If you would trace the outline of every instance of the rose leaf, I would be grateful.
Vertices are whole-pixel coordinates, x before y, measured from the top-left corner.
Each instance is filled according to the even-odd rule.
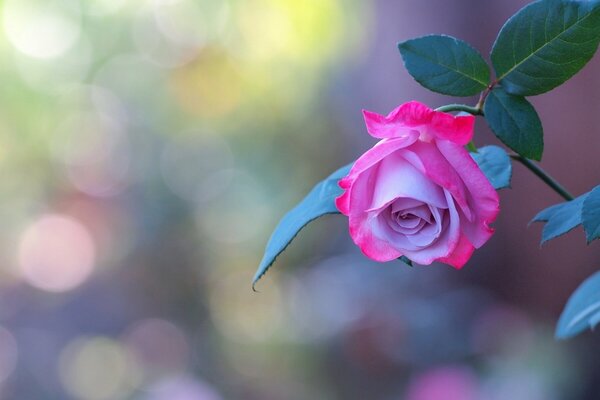
[[[510,148],[522,156],[528,158],[540,161],[543,151],[543,130],[541,122],[537,113],[532,105],[523,97],[509,94],[499,87],[497,87],[488,94],[484,106],[485,118],[490,128],[499,139]]]
[[[436,92],[448,95],[463,97],[474,95],[486,89],[490,79],[490,70],[480,53],[464,41],[445,35],[430,35],[398,43],[398,47],[407,70],[416,81],[426,88]]]
[[[600,1],[594,0],[583,1],[579,0],[540,0],[526,6],[509,19],[501,29],[491,51],[491,59],[498,80],[508,93],[526,96],[537,95],[548,91],[562,84],[578,72],[592,57],[597,50],[600,39]]]
[[[476,153],[470,153],[482,171],[496,190],[510,187],[510,183],[512,175],[512,167],[509,156],[507,154],[503,149],[497,146],[489,145],[478,149]]]
[[[567,233],[578,226],[582,223],[582,207],[585,200],[589,193],[586,193],[572,200],[552,206],[541,211],[533,218],[531,222],[546,222],[542,232],[542,244],[550,240]]]
[[[266,246],[263,258],[259,265],[253,280],[253,287],[257,282],[267,271],[279,254],[281,254],[296,236],[302,228],[312,221],[326,214],[335,214],[339,213],[335,204],[335,199],[344,192],[339,188],[338,181],[347,174],[352,166],[352,163],[336,171],[324,180],[315,186],[307,196],[281,219],[271,236]]]
[[[582,221],[588,243],[600,237],[600,186],[597,186],[588,194],[583,203],[582,214]]]
[[[570,297],[560,317],[556,330],[555,336],[560,339],[567,339],[576,335],[588,328],[593,329],[600,321],[600,272],[596,272],[581,284]]]

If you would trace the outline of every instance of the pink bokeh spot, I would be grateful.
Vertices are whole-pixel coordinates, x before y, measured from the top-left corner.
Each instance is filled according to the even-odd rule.
[[[479,386],[476,376],[469,369],[459,366],[446,366],[427,371],[415,377],[410,384],[404,398],[406,400],[479,400]]]

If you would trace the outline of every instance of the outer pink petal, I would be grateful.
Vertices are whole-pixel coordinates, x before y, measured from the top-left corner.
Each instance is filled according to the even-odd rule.
[[[472,218],[471,211],[468,201],[468,194],[463,181],[458,173],[441,152],[434,142],[426,142],[418,141],[402,152],[403,157],[413,164],[417,168],[429,179],[450,192],[462,211],[468,219]],[[444,141],[456,147],[461,147],[450,142]]]
[[[454,250],[449,256],[440,258],[437,260],[450,265],[457,269],[461,269],[469,260],[475,248],[463,233],[460,237],[459,241]]]
[[[413,101],[401,105],[385,116],[380,115],[369,111],[363,110],[367,130],[371,136],[378,138],[389,138],[403,136],[416,128],[429,124],[432,118],[433,110],[421,103]]]
[[[465,145],[470,142],[473,136],[475,120],[475,117],[471,115],[465,116],[454,116],[450,114],[441,112],[434,112],[429,128],[428,133],[438,139],[442,139],[451,141],[459,145]]]
[[[499,212],[499,198],[497,193],[476,163],[465,149],[450,142],[446,141],[438,141],[437,145],[440,151],[460,176],[469,195],[469,206],[475,217],[468,220],[463,220],[462,229],[467,236],[470,242],[477,248],[481,247],[491,236],[494,230],[488,226],[495,220]]]
[[[338,184],[345,192],[336,199],[336,206],[341,213],[345,215],[349,215],[351,210],[350,202],[352,189],[352,185],[361,174],[368,170],[379,162],[384,158],[397,150],[412,145],[418,138],[418,134],[414,132],[405,137],[390,139],[385,139],[381,141],[365,153],[355,162],[348,175],[340,180]]]
[[[454,116],[451,114],[435,111],[423,104],[415,101],[412,101],[401,105],[395,109],[387,116],[383,116],[369,111],[363,110],[367,130],[371,136],[378,138],[388,138],[405,136],[410,132],[417,129],[424,138],[439,138],[453,141],[459,144],[463,145],[469,142],[472,138],[475,119],[475,116]]]
[[[351,215],[349,219],[349,231],[352,238],[355,243],[367,257],[379,262],[387,262],[398,258],[403,255],[401,252],[393,247],[386,241],[376,237],[370,224],[374,222],[368,212],[355,215]]]
[[[344,193],[336,198],[335,203],[338,210],[343,214],[347,216],[350,212],[350,194],[351,180],[348,179],[348,177],[346,177],[337,182],[340,188],[344,189]]]

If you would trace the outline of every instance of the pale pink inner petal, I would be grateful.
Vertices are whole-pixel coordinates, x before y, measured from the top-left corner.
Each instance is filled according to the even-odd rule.
[[[393,200],[392,207],[392,212],[395,212],[406,209],[420,206],[426,204],[422,201],[417,200],[410,198],[398,198]]]
[[[440,235],[442,231],[447,225],[446,210],[441,211],[436,208],[431,207],[430,216],[431,214],[431,222],[426,224],[417,234],[407,235],[407,239],[414,245],[422,248],[431,245]]]
[[[430,245],[423,247],[418,247],[418,251],[407,248],[401,252],[415,262],[427,265],[439,258],[446,257],[452,253],[456,247],[460,239],[460,225],[459,212],[451,194],[444,189],[444,193],[447,200],[448,208],[444,210],[437,210],[444,215],[440,235]],[[416,246],[411,241],[412,247]],[[432,206],[432,211],[436,210]],[[438,218],[436,214],[433,218]]]
[[[398,198],[409,198],[429,204],[439,208],[443,208],[447,207],[443,189],[428,179],[409,162],[403,158],[400,154],[396,153],[389,155],[376,166],[369,181],[373,196],[370,209],[375,209],[383,206]]]
[[[459,169],[452,166],[434,143],[416,142],[408,149],[404,149],[401,154],[408,161],[431,181],[449,191],[452,196],[468,220],[473,218],[472,212],[468,202],[467,192],[464,181],[459,174]],[[450,142],[444,141],[455,147],[464,151],[461,147]],[[465,150],[466,157],[470,157]]]
[[[406,218],[411,216],[415,216],[425,220],[429,223],[431,223],[432,213],[430,206],[423,204],[422,206],[416,207],[407,208],[403,210],[400,210],[395,213],[401,217]]]
[[[443,208],[436,207],[418,200],[409,198],[398,198],[387,203],[381,208],[371,212],[371,220],[374,233],[379,239],[384,240],[401,252],[410,251],[417,251],[425,248],[435,242],[449,224],[448,207],[446,202]]]
[[[371,225],[374,235],[387,243],[401,252],[405,250],[410,250],[417,251],[419,248],[411,243],[407,238],[407,234],[399,231],[400,229],[397,225],[392,216],[389,207],[377,214],[373,213],[371,217]]]
[[[409,215],[403,216],[405,215],[396,214],[392,220],[397,223],[394,225],[402,230],[409,229],[413,229],[424,224],[425,220],[417,216],[413,215]]]
[[[440,221],[436,221],[433,223],[424,225],[422,229],[417,234],[407,235],[407,240],[416,246],[420,248],[424,248],[432,244],[440,235],[442,231],[447,225],[447,220],[444,213],[443,219]]]

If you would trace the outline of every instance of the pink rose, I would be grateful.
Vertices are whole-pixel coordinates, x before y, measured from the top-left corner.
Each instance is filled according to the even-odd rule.
[[[468,261],[474,249],[482,246],[494,234],[489,224],[494,221],[499,211],[499,200],[496,192],[464,147],[472,138],[475,118],[471,116],[454,116],[447,113],[437,112],[418,102],[409,102],[398,107],[387,116],[363,111],[369,135],[381,140],[357,160],[348,175],[339,181],[339,186],[346,191],[336,199],[336,205],[340,212],[349,217],[349,231],[353,240],[368,258],[382,262],[405,256],[417,263],[427,265],[438,260],[459,269]]]

